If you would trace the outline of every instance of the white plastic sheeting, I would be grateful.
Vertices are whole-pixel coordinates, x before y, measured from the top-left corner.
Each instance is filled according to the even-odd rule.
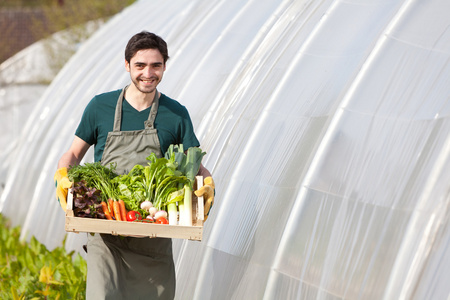
[[[48,85],[44,82],[50,82],[55,75],[50,72],[45,62],[45,58],[42,54],[44,47],[43,43],[38,42],[25,49],[4,62],[0,66],[0,127],[2,131],[0,138],[0,196],[2,192],[6,181],[7,171],[11,162],[9,158],[16,148],[19,141],[18,137],[36,103],[44,92]]]
[[[22,50],[18,53],[11,57],[0,65],[0,128],[2,128],[2,133],[0,137],[0,196],[3,191],[10,163],[12,163],[11,155],[13,155],[20,140],[19,136],[36,104],[50,83],[63,65],[75,52],[78,47],[86,38],[100,27],[105,22],[99,21],[87,22],[83,28],[77,28],[77,36],[73,39],[74,33],[70,30],[58,32],[45,39],[41,40]],[[80,34],[82,29],[84,34]],[[55,57],[55,53],[59,54]]]
[[[52,179],[58,158],[68,148],[85,105],[95,94],[122,87],[130,80],[123,66],[123,49],[130,36],[143,29],[155,32],[167,40],[171,57],[160,90],[187,105],[203,148],[208,153],[204,162],[216,181],[216,201],[206,225],[203,242],[175,240],[174,246],[177,274],[177,299],[449,299],[450,185],[450,84],[450,3],[446,0],[414,1],[402,0],[292,1],[146,1],[142,0],[118,15],[88,41],[58,75],[37,104],[21,137],[0,202],[0,212],[14,217],[24,227],[23,234],[33,234],[50,247],[58,246],[64,236],[64,215],[55,203]],[[79,247],[83,236],[70,234],[67,247]]]

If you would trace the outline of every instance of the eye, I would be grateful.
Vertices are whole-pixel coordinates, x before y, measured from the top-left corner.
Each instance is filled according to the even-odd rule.
[[[156,64],[152,64],[152,67],[155,69],[161,69],[163,65],[160,63],[154,63]]]

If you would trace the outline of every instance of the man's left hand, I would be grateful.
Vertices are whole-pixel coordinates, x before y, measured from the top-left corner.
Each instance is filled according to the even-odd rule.
[[[204,178],[204,185],[199,189],[194,192],[197,197],[203,196],[204,198],[204,221],[206,221],[208,217],[211,208],[214,203],[215,190],[215,186],[213,178],[211,176],[207,176],[209,177]]]

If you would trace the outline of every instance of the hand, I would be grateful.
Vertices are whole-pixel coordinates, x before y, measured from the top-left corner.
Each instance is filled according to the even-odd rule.
[[[56,197],[60,204],[63,210],[66,211],[67,207],[67,200],[68,190],[72,185],[68,177],[67,169],[68,168],[64,167],[57,170],[54,176],[54,178],[56,189]]]
[[[194,192],[197,197],[203,196],[204,198],[204,221],[206,221],[208,217],[211,208],[214,203],[215,187],[215,185],[212,176],[207,176],[209,177],[204,178],[204,185],[199,189]]]

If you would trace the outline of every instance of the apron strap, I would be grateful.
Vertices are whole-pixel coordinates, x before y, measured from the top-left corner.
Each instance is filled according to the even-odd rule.
[[[127,89],[129,85],[127,85],[127,86],[123,88],[118,98],[115,113],[113,131],[115,132],[119,132],[121,128],[122,106],[125,92]],[[145,128],[153,128],[155,119],[156,117],[159,104],[159,94],[158,90],[155,90],[155,96],[152,103],[151,108],[149,115],[149,117],[147,121],[145,121]]]
[[[159,94],[158,90],[156,90],[154,99],[153,100],[148,120],[144,122],[146,128],[153,128],[154,126],[154,121],[155,121],[159,105]]]

